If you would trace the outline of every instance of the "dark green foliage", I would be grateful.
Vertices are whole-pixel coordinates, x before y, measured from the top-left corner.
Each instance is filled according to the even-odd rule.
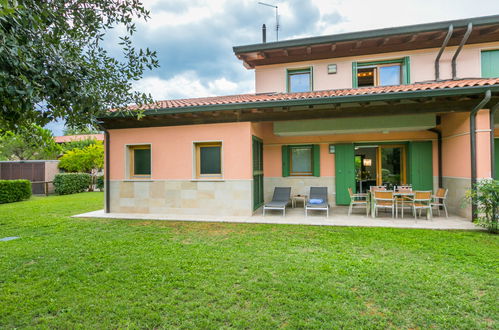
[[[478,212],[476,220],[477,224],[487,229],[493,233],[499,233],[499,181],[497,180],[488,179],[480,181],[475,187],[476,189],[467,192],[467,198],[470,203],[475,203]]]
[[[104,189],[104,176],[102,175],[100,176],[98,176],[96,182],[96,188],[100,190],[101,191],[105,190]]]
[[[82,128],[95,124],[94,118],[104,113],[109,108],[125,110],[127,105],[148,103],[152,101],[151,96],[132,90],[132,82],[141,78],[144,71],[159,67],[155,52],[148,49],[136,49],[132,43],[132,35],[136,30],[134,21],[148,18],[149,14],[140,1],[134,0],[24,0],[10,1],[0,1],[0,128],[16,130],[28,123],[36,123],[42,126],[53,120],[62,118],[70,128]],[[120,31],[117,57],[112,57],[103,46],[106,33],[111,29],[118,26]]]
[[[55,188],[55,192],[60,195],[64,195],[78,193],[86,191],[89,187],[91,183],[91,175],[87,173],[60,173],[55,176],[53,183]]]
[[[31,182],[28,180],[0,180],[0,204],[4,203],[8,203],[15,202],[28,199],[31,197],[32,191]]]
[[[29,160],[52,159],[56,159],[57,157],[62,151],[61,147],[55,142],[51,131],[43,128],[35,124],[31,124],[27,126],[18,128],[16,132],[10,131],[2,132],[0,129],[0,160]]]

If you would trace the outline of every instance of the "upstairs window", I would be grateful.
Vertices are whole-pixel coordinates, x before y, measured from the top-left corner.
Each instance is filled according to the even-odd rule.
[[[393,60],[372,62],[353,62],[353,88],[362,87],[387,86],[393,85],[410,84],[409,71],[409,57],[404,57],[406,58]]]
[[[287,89],[289,93],[298,92],[308,92],[313,90],[312,83],[312,69],[310,66],[309,68],[299,69],[287,70]]]
[[[481,60],[482,78],[495,78],[499,77],[499,50],[488,50],[481,52]]]

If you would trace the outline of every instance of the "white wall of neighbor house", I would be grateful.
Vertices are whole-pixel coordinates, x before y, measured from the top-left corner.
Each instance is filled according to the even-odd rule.
[[[352,62],[363,62],[397,59],[406,56],[410,56],[410,83],[435,80],[434,61],[440,48],[432,48],[412,51],[383,53],[361,56],[337,58],[260,66],[255,68],[255,87],[256,93],[286,92],[287,69],[313,68],[313,90],[318,91],[323,90],[352,88]],[[457,72],[458,78],[476,78],[481,77],[481,50],[499,49],[499,42],[491,43],[465,45],[457,60]],[[447,47],[440,60],[440,79],[452,79],[451,60],[457,47]],[[337,74],[328,74],[327,70],[328,64],[337,64]]]

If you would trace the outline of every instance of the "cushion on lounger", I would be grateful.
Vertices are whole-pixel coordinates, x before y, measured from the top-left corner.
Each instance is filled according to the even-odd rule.
[[[309,202],[311,204],[322,204],[324,202],[323,199],[310,199]]]

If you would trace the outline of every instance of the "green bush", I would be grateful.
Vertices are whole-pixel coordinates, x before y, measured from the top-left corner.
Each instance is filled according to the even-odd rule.
[[[28,199],[31,197],[32,191],[31,182],[28,180],[0,180],[0,204],[5,203],[9,203]]]
[[[96,182],[96,188],[100,190],[101,191],[105,190],[104,189],[104,176],[102,175],[100,176],[98,176]]]
[[[60,195],[64,195],[78,193],[86,191],[89,187],[91,183],[91,175],[87,173],[60,173],[55,176],[53,183],[55,188],[55,192]]]
[[[471,190],[467,192],[467,198],[470,203],[475,203],[477,210],[477,218],[472,220],[477,221],[477,224],[488,229],[491,233],[499,233],[499,181],[490,179],[484,180],[475,185],[475,190]]]

